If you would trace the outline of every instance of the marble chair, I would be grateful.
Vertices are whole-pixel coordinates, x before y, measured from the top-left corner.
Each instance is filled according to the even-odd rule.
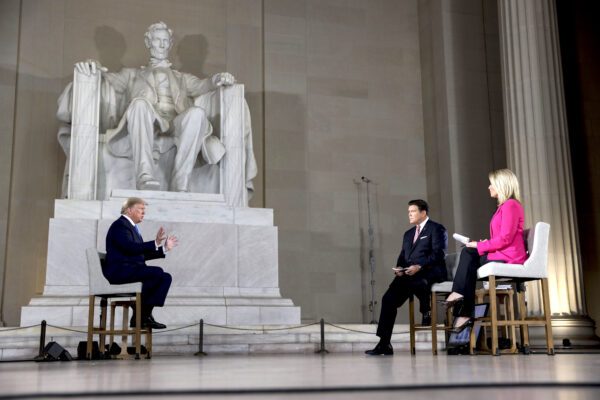
[[[524,234],[529,252],[529,256],[524,264],[512,264],[489,262],[478,269],[478,280],[489,281],[490,316],[476,320],[476,324],[491,328],[491,354],[500,355],[498,343],[498,327],[509,326],[519,326],[521,330],[521,337],[524,354],[529,354],[529,335],[528,330],[529,326],[543,326],[545,331],[547,351],[548,355],[554,355],[554,347],[552,333],[547,264],[548,254],[548,245],[550,225],[543,222],[538,222],[533,230],[526,230]],[[499,320],[497,310],[496,283],[500,281],[515,282],[517,289],[517,301],[519,310],[518,319],[513,321],[507,320]],[[526,307],[524,294],[525,282],[541,280],[543,312],[541,317],[528,317]],[[473,354],[476,339],[474,334],[471,334],[470,350]]]
[[[147,328],[141,329],[141,292],[142,286],[141,282],[117,285],[110,284],[107,279],[103,276],[101,264],[105,256],[94,248],[87,248],[86,253],[89,275],[89,307],[86,358],[91,360],[93,344],[93,334],[99,334],[99,351],[104,352],[106,335],[110,335],[110,346],[113,342],[114,335],[121,335],[123,339],[121,356],[125,356],[127,348],[127,336],[134,336],[135,352],[135,358],[139,360],[141,352],[141,335],[146,334],[146,345],[147,351],[146,358],[151,358],[152,344],[152,330]],[[123,324],[121,329],[115,329],[115,310],[118,306],[123,307]],[[136,328],[128,328],[128,313],[129,307],[135,307],[136,313]],[[98,328],[94,326],[94,317],[96,297],[100,298],[100,320]],[[111,310],[110,327],[107,327],[107,307],[110,299],[124,298],[128,300],[111,301]]]
[[[431,288],[431,325],[415,325],[414,298],[412,295],[409,299],[410,350],[412,355],[416,355],[415,340],[416,331],[431,331],[432,351],[433,355],[437,355],[437,331],[442,330],[447,333],[451,326],[451,320],[450,309],[446,311],[446,318],[441,325],[437,323],[437,312],[438,314],[437,304],[445,299],[452,291],[453,279],[458,263],[458,253],[451,253],[446,255],[445,259],[446,267],[448,274],[447,281],[434,284]]]
[[[75,200],[108,200],[113,190],[136,190],[135,169],[126,135],[118,146],[110,146],[108,133],[121,119],[114,120],[105,114],[100,102],[101,86],[101,74],[84,75],[75,69],[71,96],[67,86],[58,104],[71,104],[73,109],[70,113],[59,106],[60,121],[71,119],[70,123],[63,122],[59,129],[58,140],[67,158],[63,188],[63,197]],[[221,86],[217,90],[202,95],[194,99],[194,105],[204,110],[213,130],[213,134],[205,144],[205,148],[214,148],[219,138],[226,151],[221,161],[216,164],[207,164],[200,156],[194,165],[189,184],[189,191],[195,193],[210,194],[207,201],[226,204],[232,206],[247,206],[249,193],[252,189],[252,180],[256,174],[256,164],[252,146],[250,112],[244,97],[244,84]],[[154,177],[160,183],[159,191],[168,191],[176,150],[174,136],[160,135],[155,139],[154,166]]]

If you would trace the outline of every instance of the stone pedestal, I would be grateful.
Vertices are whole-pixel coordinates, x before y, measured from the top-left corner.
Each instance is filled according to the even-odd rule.
[[[88,277],[85,249],[92,247],[105,252],[105,236],[110,225],[120,214],[120,207],[127,196],[143,197],[148,203],[146,216],[140,227],[145,240],[152,240],[160,226],[179,237],[179,246],[169,253],[165,259],[150,261],[149,265],[161,266],[173,276],[173,282],[164,308],[157,308],[154,313],[157,319],[169,325],[182,325],[196,322],[202,318],[208,323],[221,324],[300,324],[300,308],[293,305],[292,301],[281,297],[278,281],[278,247],[277,228],[273,226],[273,210],[218,205],[211,194],[134,191],[114,191],[110,199],[101,201],[55,200],[55,217],[50,220],[46,280],[43,295],[32,299],[28,305],[22,308],[21,326],[39,323],[43,319],[54,325],[65,326],[87,326]]]

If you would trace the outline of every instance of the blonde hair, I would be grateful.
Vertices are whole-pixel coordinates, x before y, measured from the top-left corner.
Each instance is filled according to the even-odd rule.
[[[495,189],[498,195],[498,204],[501,205],[509,199],[514,199],[521,202],[519,183],[515,174],[510,169],[499,169],[489,173],[489,181]]]
[[[123,204],[121,210],[121,214],[125,214],[127,210],[135,205],[140,204],[146,205],[146,203],[142,198],[134,197],[129,197]]]

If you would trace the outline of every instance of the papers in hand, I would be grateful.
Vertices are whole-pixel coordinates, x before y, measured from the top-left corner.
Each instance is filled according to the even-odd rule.
[[[470,240],[469,238],[460,234],[456,233],[454,233],[453,236],[454,239],[459,242],[466,245]]]

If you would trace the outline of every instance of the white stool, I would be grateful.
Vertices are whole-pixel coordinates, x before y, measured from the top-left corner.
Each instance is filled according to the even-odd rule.
[[[491,327],[492,345],[491,351],[493,355],[500,355],[498,344],[498,326],[519,326],[521,330],[521,336],[524,353],[529,354],[529,341],[528,326],[545,326],[547,351],[548,355],[554,355],[554,348],[552,334],[551,317],[547,271],[548,245],[550,225],[543,222],[538,222],[533,230],[526,230],[524,234],[529,252],[529,258],[522,264],[511,264],[491,262],[480,267],[477,272],[479,280],[489,280],[490,317],[476,320],[476,323],[484,327]],[[498,281],[516,282],[517,288],[519,315],[519,319],[512,321],[499,321],[497,311],[496,285]],[[541,280],[543,307],[544,316],[528,318],[523,290],[525,281]],[[471,353],[473,353],[476,339],[472,333],[471,338]]]

